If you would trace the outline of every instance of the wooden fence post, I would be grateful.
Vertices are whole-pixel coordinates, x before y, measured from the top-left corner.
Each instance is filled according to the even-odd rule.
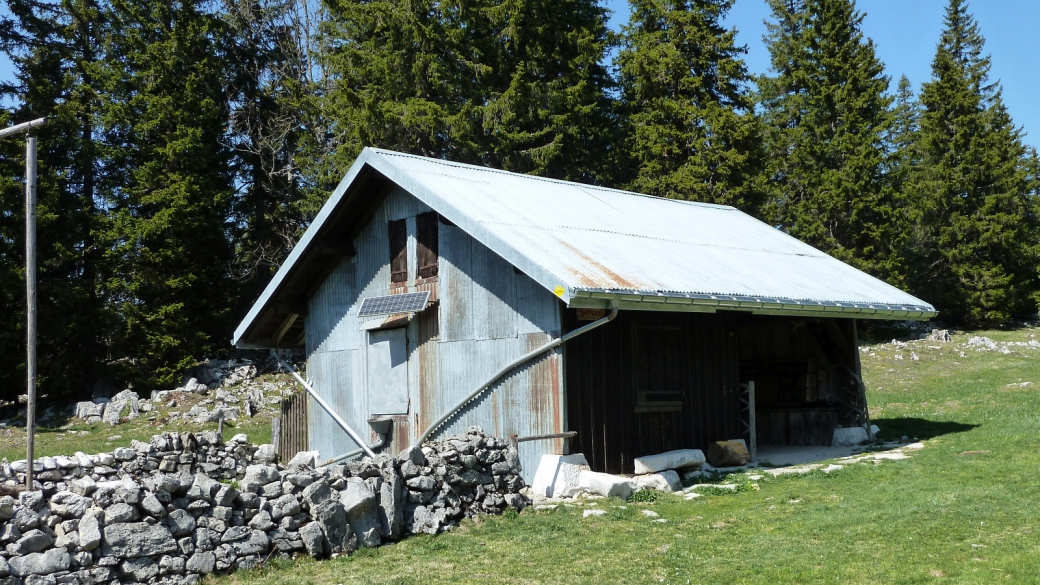
[[[272,442],[275,453],[279,455],[279,460],[281,460],[280,454],[281,440],[281,417],[273,417],[271,423]]]

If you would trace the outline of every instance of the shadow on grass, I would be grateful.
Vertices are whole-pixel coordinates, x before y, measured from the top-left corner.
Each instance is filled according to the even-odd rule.
[[[881,437],[888,439],[897,439],[904,435],[911,438],[916,438],[921,440],[930,439],[938,436],[969,431],[980,425],[947,421],[935,421],[918,418],[894,418],[888,419],[882,418],[870,421],[879,427]]]

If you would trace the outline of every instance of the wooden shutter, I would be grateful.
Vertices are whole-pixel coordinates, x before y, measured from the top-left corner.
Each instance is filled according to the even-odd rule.
[[[417,278],[422,279],[436,277],[438,273],[438,214],[434,212],[419,214],[416,219],[417,227],[417,251],[418,269]]]
[[[403,283],[407,282],[408,271],[407,266],[407,233],[405,220],[398,220],[396,221],[390,221],[388,225],[389,235],[389,244],[391,279],[391,283]]]

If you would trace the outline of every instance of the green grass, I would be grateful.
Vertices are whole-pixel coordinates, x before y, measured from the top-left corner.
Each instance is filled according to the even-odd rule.
[[[438,537],[411,537],[397,544],[323,562],[308,559],[274,562],[261,569],[210,580],[229,584],[384,583],[886,583],[1040,583],[1040,350],[1019,348],[1009,355],[958,348],[969,335],[956,335],[952,343],[913,342],[910,347],[870,346],[861,354],[872,415],[883,436],[920,438],[927,446],[905,460],[849,465],[837,472],[758,479],[759,488],[709,495],[690,501],[666,494],[651,504],[603,500],[595,504],[609,513],[583,520],[580,506],[487,519]],[[982,333],[998,341],[1029,341],[1038,329]],[[659,524],[638,511],[649,507],[667,521]],[[1032,387],[1007,387],[1007,383],[1034,382]]]

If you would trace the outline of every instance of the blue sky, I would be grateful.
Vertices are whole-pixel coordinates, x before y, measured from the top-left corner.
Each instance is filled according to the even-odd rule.
[[[1040,0],[972,0],[968,6],[979,24],[986,41],[986,50],[992,57],[991,79],[1000,81],[1004,89],[1004,99],[1016,123],[1025,129],[1025,142],[1040,149],[1040,58]],[[886,64],[893,91],[900,76],[906,74],[918,92],[921,83],[930,79],[930,66],[942,27],[943,15],[948,0],[859,0],[858,9],[866,14],[863,26],[865,34],[874,40],[879,58]],[[752,73],[768,73],[769,57],[762,39],[765,32],[763,21],[770,16],[765,0],[737,0],[726,22],[738,30],[738,42],[748,46],[747,64]],[[629,17],[627,0],[606,0],[608,7],[614,11],[610,23],[617,30]],[[11,75],[10,64],[0,55],[0,76],[8,80]],[[6,2],[0,10],[6,14]]]
[[[1004,100],[1016,124],[1024,128],[1026,144],[1040,148],[1040,1],[1036,0],[969,0],[969,10],[974,16],[986,41],[986,52],[992,56],[991,81],[999,80],[1004,90]],[[885,64],[893,92],[900,77],[905,74],[918,92],[921,84],[931,78],[930,67],[942,28],[947,0],[859,0],[856,7],[866,15],[862,27],[866,36],[873,39],[878,56]],[[738,30],[738,42],[748,46],[747,64],[750,71],[757,74],[768,73],[769,56],[762,39],[766,31],[763,21],[771,15],[765,0],[737,0],[727,19],[728,25]],[[608,7],[614,11],[610,23],[615,30],[627,21],[629,14],[627,0],[607,0]]]

